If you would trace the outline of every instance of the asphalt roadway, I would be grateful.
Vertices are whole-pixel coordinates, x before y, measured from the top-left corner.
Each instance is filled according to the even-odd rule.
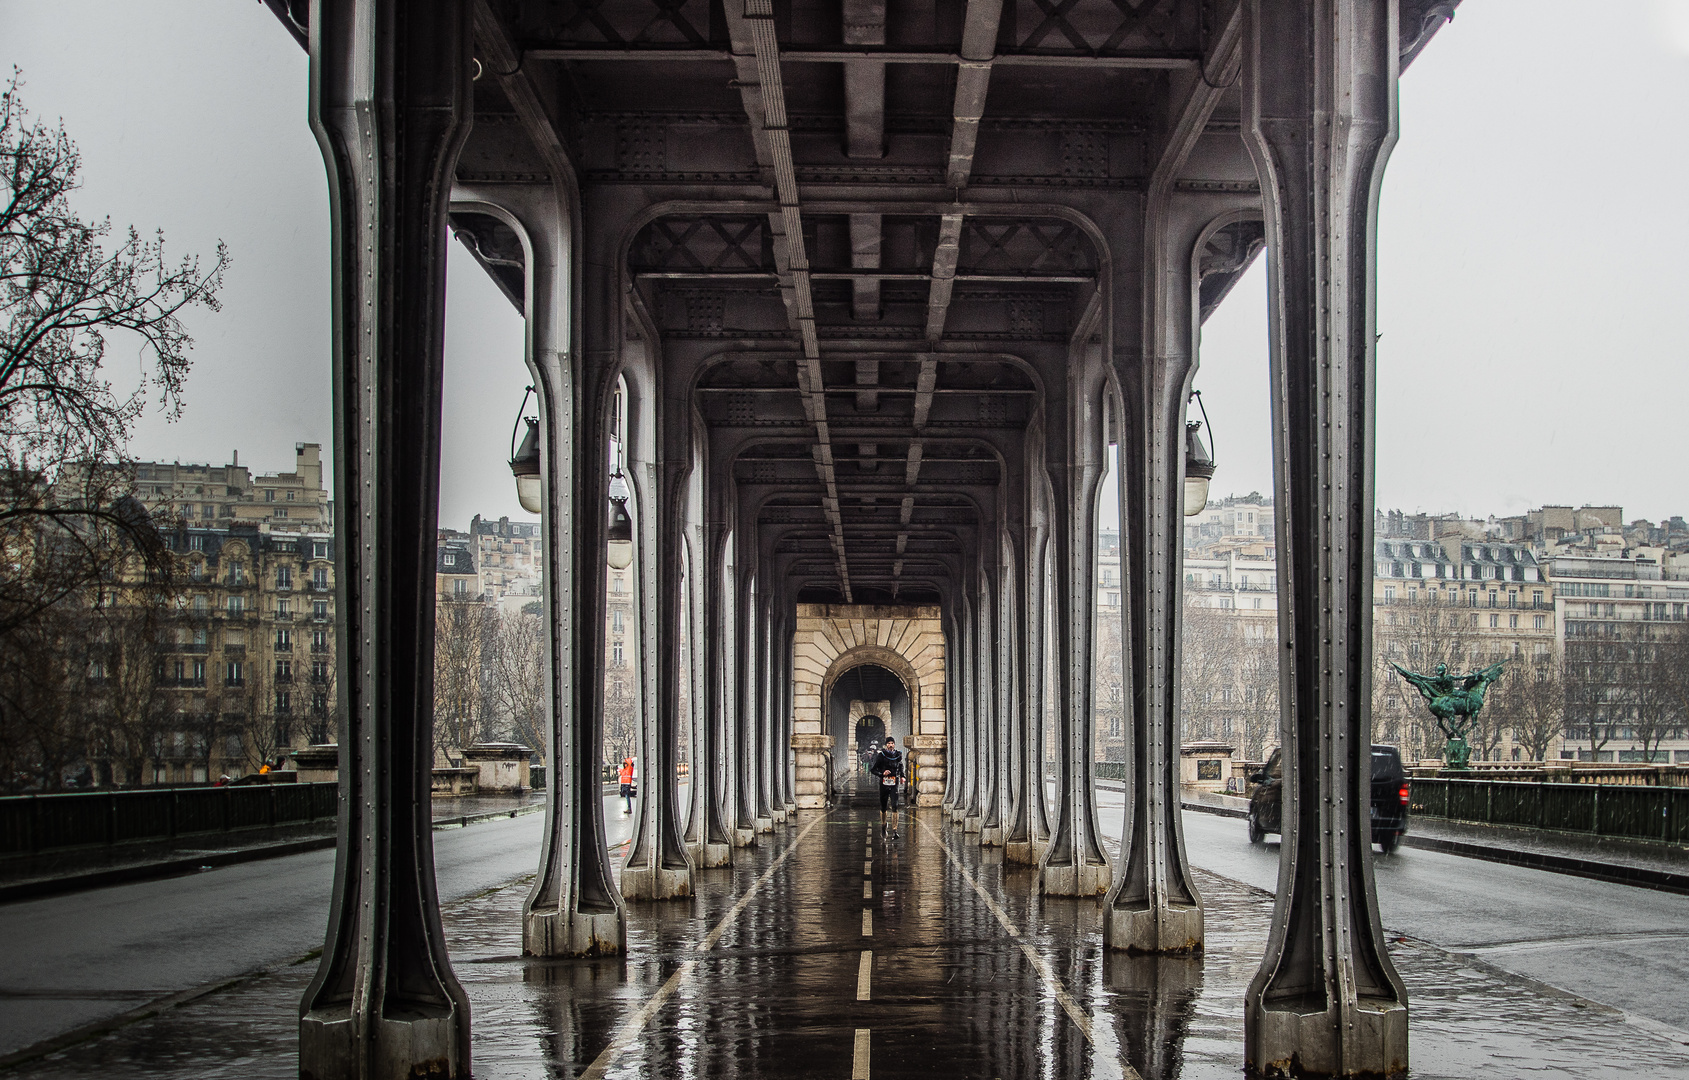
[[[1381,919],[1388,934],[1418,938],[1481,963],[1672,1028],[1677,1041],[1689,1040],[1689,896],[1476,860],[1404,846],[1388,856],[1374,851],[1375,880]],[[1182,817],[1188,857],[1195,866],[1273,893],[1278,885],[1279,844],[1276,834],[1259,846],[1248,843],[1244,820],[1187,810]],[[1100,826],[1106,835],[1118,836],[1121,827],[1122,792],[1100,789]]]
[[[169,997],[213,987],[256,970],[308,960],[323,940],[334,853],[328,850],[1,906],[0,931],[8,963],[0,974],[0,1055]],[[1628,1012],[1636,1022],[1675,1029],[1660,1032],[1689,1042],[1689,996],[1682,992],[1689,969],[1689,897],[1411,849],[1374,859],[1381,912],[1388,933],[1418,938],[1511,974]],[[438,888],[443,902],[460,899],[534,873],[543,818],[538,813],[434,833]],[[1241,820],[1188,811],[1183,817],[1188,853],[1195,866],[1271,892],[1278,883],[1278,844],[1249,845]],[[1122,811],[1119,790],[1099,791],[1104,832],[1118,834]],[[626,840],[627,821],[613,795],[604,798],[611,845]]]
[[[323,947],[335,852],[324,850],[213,869],[197,874],[138,882],[0,906],[0,941],[4,941],[5,965],[0,971],[0,1056],[165,998],[209,987],[273,966],[297,962]],[[442,903],[468,896],[536,872],[544,818],[543,811],[434,832],[437,889]],[[608,843],[614,848],[627,838],[629,825],[614,794],[604,797]]]

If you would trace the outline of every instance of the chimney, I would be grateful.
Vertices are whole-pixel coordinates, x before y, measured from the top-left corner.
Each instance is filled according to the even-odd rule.
[[[232,457],[231,464],[238,467],[238,449],[236,450],[232,451]]]

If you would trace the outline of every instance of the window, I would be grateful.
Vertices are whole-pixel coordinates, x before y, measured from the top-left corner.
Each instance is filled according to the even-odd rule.
[[[448,551],[443,554],[443,564],[448,567],[456,567],[456,553]]]
[[[189,535],[188,541],[189,545],[189,550],[198,552],[204,550],[204,536],[200,534]]]
[[[195,614],[202,615],[206,613],[208,609],[208,604],[207,597],[202,594],[193,596],[192,605],[192,609]]]
[[[325,567],[315,567],[312,572],[312,585],[314,590],[319,591],[325,591],[329,590],[328,569]]]
[[[172,676],[173,682],[179,685],[184,684],[187,679],[187,674],[186,663],[183,661],[177,661],[173,663]]]
[[[1113,570],[1104,569],[1102,575],[1103,579],[1102,583],[1105,587],[1113,584]]]
[[[242,561],[238,560],[232,560],[229,569],[229,585],[238,587],[245,584],[244,565]]]
[[[288,518],[288,512],[286,508],[277,508],[273,513],[274,518],[278,520],[284,520]]]
[[[319,601],[312,602],[312,618],[316,621],[325,621],[329,618],[328,606],[328,601]]]
[[[292,589],[292,568],[288,566],[282,566],[277,568],[276,577],[276,587],[279,589]]]
[[[204,580],[204,563],[197,560],[191,564],[189,575],[192,581],[199,582]]]
[[[313,660],[311,667],[311,679],[314,684],[323,684],[327,682],[329,677],[329,662],[325,660]]]
[[[312,557],[316,559],[328,559],[328,543],[319,541],[318,542],[313,542],[313,553]],[[291,499],[293,493],[289,492],[289,498]]]
[[[288,629],[280,629],[276,631],[275,646],[278,651],[291,651],[291,631]]]
[[[625,663],[623,641],[617,640],[612,643],[612,664],[619,667]]]
[[[328,709],[328,698],[326,693],[320,692],[314,692],[312,696],[312,712],[320,716],[327,713]]]
[[[1254,610],[1260,610],[1262,607],[1262,599],[1253,597],[1252,606]]]
[[[453,597],[461,600],[467,596],[467,580],[460,578],[453,580]]]
[[[1492,608],[1498,607],[1498,593],[1495,589],[1488,592],[1488,606]]]
[[[278,681],[292,680],[292,667],[290,659],[277,659],[275,663],[275,676]]]
[[[1489,615],[1489,628],[1499,628],[1499,615],[1493,613]]]
[[[295,501],[295,497],[296,493],[292,491],[288,491],[286,494],[286,501],[290,502]]]
[[[286,713],[291,711],[291,695],[290,691],[282,690],[278,689],[275,693],[275,711],[282,713]]]
[[[1386,587],[1384,590],[1384,599],[1386,603],[1392,603],[1396,602],[1396,589],[1393,587]]]
[[[1545,616],[1537,615],[1533,617],[1533,629],[1541,630],[1545,628]]]
[[[214,506],[210,504],[205,504],[202,508],[201,516],[206,519],[212,519],[215,515],[215,511]]]
[[[291,601],[286,598],[278,598],[276,602],[276,614],[279,619],[285,621],[292,619]]]
[[[193,664],[192,684],[196,686],[203,686],[205,682],[206,672],[206,662],[203,660],[195,660]]]
[[[226,665],[226,686],[239,686],[244,684],[243,665],[241,661],[228,661]]]
[[[328,639],[328,632],[325,630],[312,630],[311,647],[311,651],[315,653],[323,652],[327,652],[329,648]]]
[[[229,505],[225,505],[221,507],[220,517],[233,517],[233,507]]]
[[[1509,628],[1513,628],[1515,629],[1519,627],[1519,615],[1513,614],[1509,616]]]
[[[245,613],[245,597],[240,595],[232,595],[228,597],[227,608],[228,614],[232,617],[238,617]]]
[[[618,573],[613,577],[612,584],[612,592],[618,594],[623,594],[627,591],[623,575]]]
[[[264,492],[265,502],[275,502],[275,493],[274,489],[265,489]]]
[[[612,613],[612,632],[620,634],[624,631],[624,620],[623,613],[619,610]]]

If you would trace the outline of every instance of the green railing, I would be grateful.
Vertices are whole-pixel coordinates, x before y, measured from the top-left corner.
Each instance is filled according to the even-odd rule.
[[[18,856],[65,849],[168,839],[179,836],[229,832],[335,818],[338,812],[338,783],[274,784],[234,787],[157,788],[0,797],[0,857]]]
[[[1471,822],[1573,831],[1605,836],[1660,841],[1679,844],[1689,843],[1689,788],[1658,786],[1548,783],[1499,780],[1416,779],[1412,779],[1411,804],[1413,814]]]
[[[1094,779],[1125,780],[1127,763],[1116,761],[1096,761],[1094,765]]]

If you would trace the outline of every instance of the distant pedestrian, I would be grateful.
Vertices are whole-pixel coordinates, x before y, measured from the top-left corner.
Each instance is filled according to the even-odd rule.
[[[635,781],[635,765],[632,756],[624,759],[619,771],[620,791],[620,796],[624,801],[624,815],[631,815],[633,808],[633,801],[636,794]]]
[[[896,840],[900,837],[897,829],[899,785],[904,776],[904,759],[892,737],[887,737],[883,747],[875,756],[870,766],[870,773],[879,779],[879,785],[882,834]]]

